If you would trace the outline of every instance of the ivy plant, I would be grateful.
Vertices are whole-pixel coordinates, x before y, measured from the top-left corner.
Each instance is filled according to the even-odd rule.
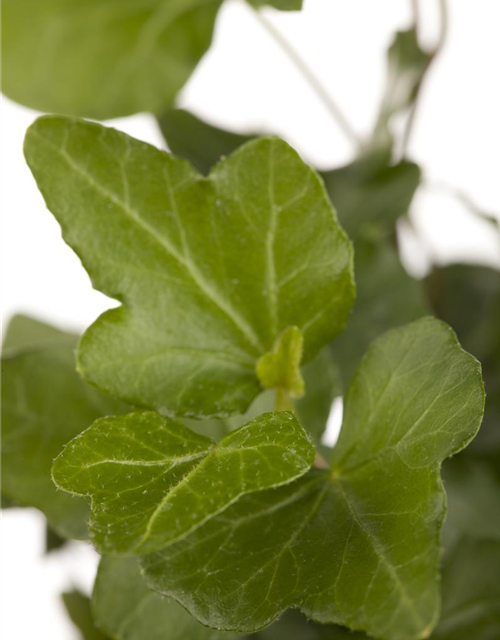
[[[350,164],[318,172],[281,138],[219,128],[176,106],[176,97],[209,47],[221,0],[106,0],[4,0],[4,91],[25,106],[61,114],[38,117],[25,136],[25,158],[46,204],[97,290],[118,301],[79,336],[22,314],[10,320],[2,345],[2,508],[35,507],[47,517],[48,550],[75,539],[92,545],[101,556],[92,595],[75,590],[62,593],[63,606],[84,640],[283,640],[424,640],[496,640],[500,634],[498,572],[500,525],[496,516],[500,497],[498,420],[500,279],[496,270],[462,265],[435,268],[422,282],[409,277],[399,258],[398,229],[423,181],[423,170],[405,155],[420,86],[440,47],[427,51],[419,45],[418,22],[396,36],[388,51],[387,81],[374,126]],[[89,119],[105,119],[142,111],[153,112],[170,151],[164,151]],[[302,0],[247,0],[249,15],[266,5],[273,10],[300,11]],[[343,419],[337,443],[329,447],[331,405],[343,397]],[[393,122],[407,114],[409,123],[400,141]],[[481,431],[485,400],[481,366],[490,397]],[[481,316],[463,305],[464,295]]]

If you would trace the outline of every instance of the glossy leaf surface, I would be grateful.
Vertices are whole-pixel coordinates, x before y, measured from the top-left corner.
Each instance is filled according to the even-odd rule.
[[[100,552],[138,554],[154,551],[184,537],[221,512],[243,495],[286,484],[306,473],[314,461],[314,447],[293,414],[286,412],[265,414],[227,435],[217,444],[209,438],[192,432],[181,424],[152,412],[145,412],[101,419],[67,445],[53,464],[53,479],[63,490],[92,497],[91,532],[93,541]]]
[[[280,489],[254,494],[240,501],[181,542],[141,560],[149,586],[176,599],[203,623],[218,628],[254,631],[270,623],[287,607],[299,608],[317,622],[342,624],[388,640],[404,640],[427,637],[436,623],[439,610],[439,536],[445,509],[445,497],[439,474],[441,461],[464,447],[476,433],[482,417],[484,397],[479,364],[461,349],[451,329],[438,321],[427,318],[387,333],[372,344],[348,390],[340,439],[333,452],[332,471],[314,470],[299,480]]]
[[[92,124],[54,116],[39,119],[27,132],[25,155],[49,207],[61,224],[66,241],[79,254],[97,289],[124,302],[122,307],[104,313],[84,335],[79,347],[78,366],[84,377],[98,387],[133,404],[151,407],[164,414],[203,417],[244,412],[260,389],[254,370],[258,357],[271,350],[276,338],[289,326],[296,326],[304,336],[304,365],[344,327],[354,298],[351,245],[339,225],[319,178],[286,143],[274,138],[252,141],[215,167],[207,180],[185,162],[116,131]]]

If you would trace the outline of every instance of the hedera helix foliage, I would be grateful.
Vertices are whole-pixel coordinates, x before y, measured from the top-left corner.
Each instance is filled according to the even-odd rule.
[[[459,639],[495,640],[500,634],[498,576],[500,556],[497,401],[488,402],[484,429],[468,451],[445,463],[443,475],[448,496],[448,518],[440,464],[466,447],[478,432],[483,413],[484,393],[479,362],[463,350],[450,326],[428,315],[430,310],[453,325],[465,347],[481,359],[488,390],[498,389],[499,273],[464,266],[436,270],[423,284],[410,278],[401,266],[394,242],[395,223],[406,214],[422,177],[420,167],[405,158],[394,163],[393,119],[414,106],[417,92],[433,55],[420,49],[415,28],[398,33],[388,53],[388,80],[373,133],[351,165],[317,173],[282,139],[225,131],[171,105],[208,47],[221,0],[88,1],[6,2],[4,8],[4,90],[27,106],[68,114],[39,118],[26,134],[25,156],[47,205],[62,227],[63,238],[79,256],[96,289],[120,301],[78,337],[22,315],[11,320],[4,342],[2,408],[2,505],[35,506],[46,515],[52,535],[90,540],[102,556],[91,600],[77,590],[62,595],[67,612],[86,640],[218,640],[239,638],[317,640],[376,637],[384,640]],[[171,153],[166,153],[112,129],[69,116],[107,118],[145,110],[155,112]],[[332,449],[322,443],[332,399],[344,395],[344,416],[338,444]],[[455,296],[462,285],[485,313],[480,326]],[[298,11],[301,0],[250,1],[248,5]]]

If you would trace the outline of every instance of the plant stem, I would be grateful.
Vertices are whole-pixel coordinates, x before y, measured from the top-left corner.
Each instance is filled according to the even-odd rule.
[[[293,63],[331,115],[348,140],[358,149],[361,147],[361,141],[340,108],[323,86],[307,63],[297,52],[283,35],[258,9],[254,8],[254,12],[258,20],[263,27],[271,36]]]
[[[421,95],[421,90],[425,79],[432,64],[443,48],[446,41],[448,30],[448,10],[446,0],[438,0],[440,11],[440,30],[438,40],[433,50],[430,52],[427,64],[423,72],[417,87],[414,100],[409,114],[405,130],[403,136],[401,151],[402,160],[406,155],[414,125]],[[412,0],[412,4],[414,13],[415,27],[418,34],[418,25],[419,13],[417,0]]]
[[[287,390],[282,387],[276,387],[275,411],[293,411],[293,405]]]

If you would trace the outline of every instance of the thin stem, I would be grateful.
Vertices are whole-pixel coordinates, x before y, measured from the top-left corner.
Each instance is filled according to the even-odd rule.
[[[253,9],[257,19],[263,27],[273,38],[287,56],[291,60],[320,100],[324,105],[346,137],[358,150],[361,146],[361,142],[356,133],[339,107],[323,86],[313,71],[282,34],[259,10]]]
[[[293,411],[293,405],[287,390],[282,387],[277,387],[276,390],[275,407],[275,411]]]
[[[414,26],[417,37],[417,41],[418,39],[419,31],[420,19],[420,15],[419,0],[411,0],[412,9]]]
[[[448,30],[448,10],[446,0],[438,0],[440,11],[440,30],[437,43],[433,50],[430,52],[428,61],[417,86],[415,96],[408,118],[405,130],[403,136],[401,155],[402,159],[406,156],[417,113],[421,95],[421,91],[424,81],[433,62],[442,50],[447,38]],[[415,20],[418,20],[418,3],[414,0],[412,4],[414,11]],[[415,13],[415,7],[417,7],[417,13]],[[415,28],[417,28],[417,24],[415,21]]]

